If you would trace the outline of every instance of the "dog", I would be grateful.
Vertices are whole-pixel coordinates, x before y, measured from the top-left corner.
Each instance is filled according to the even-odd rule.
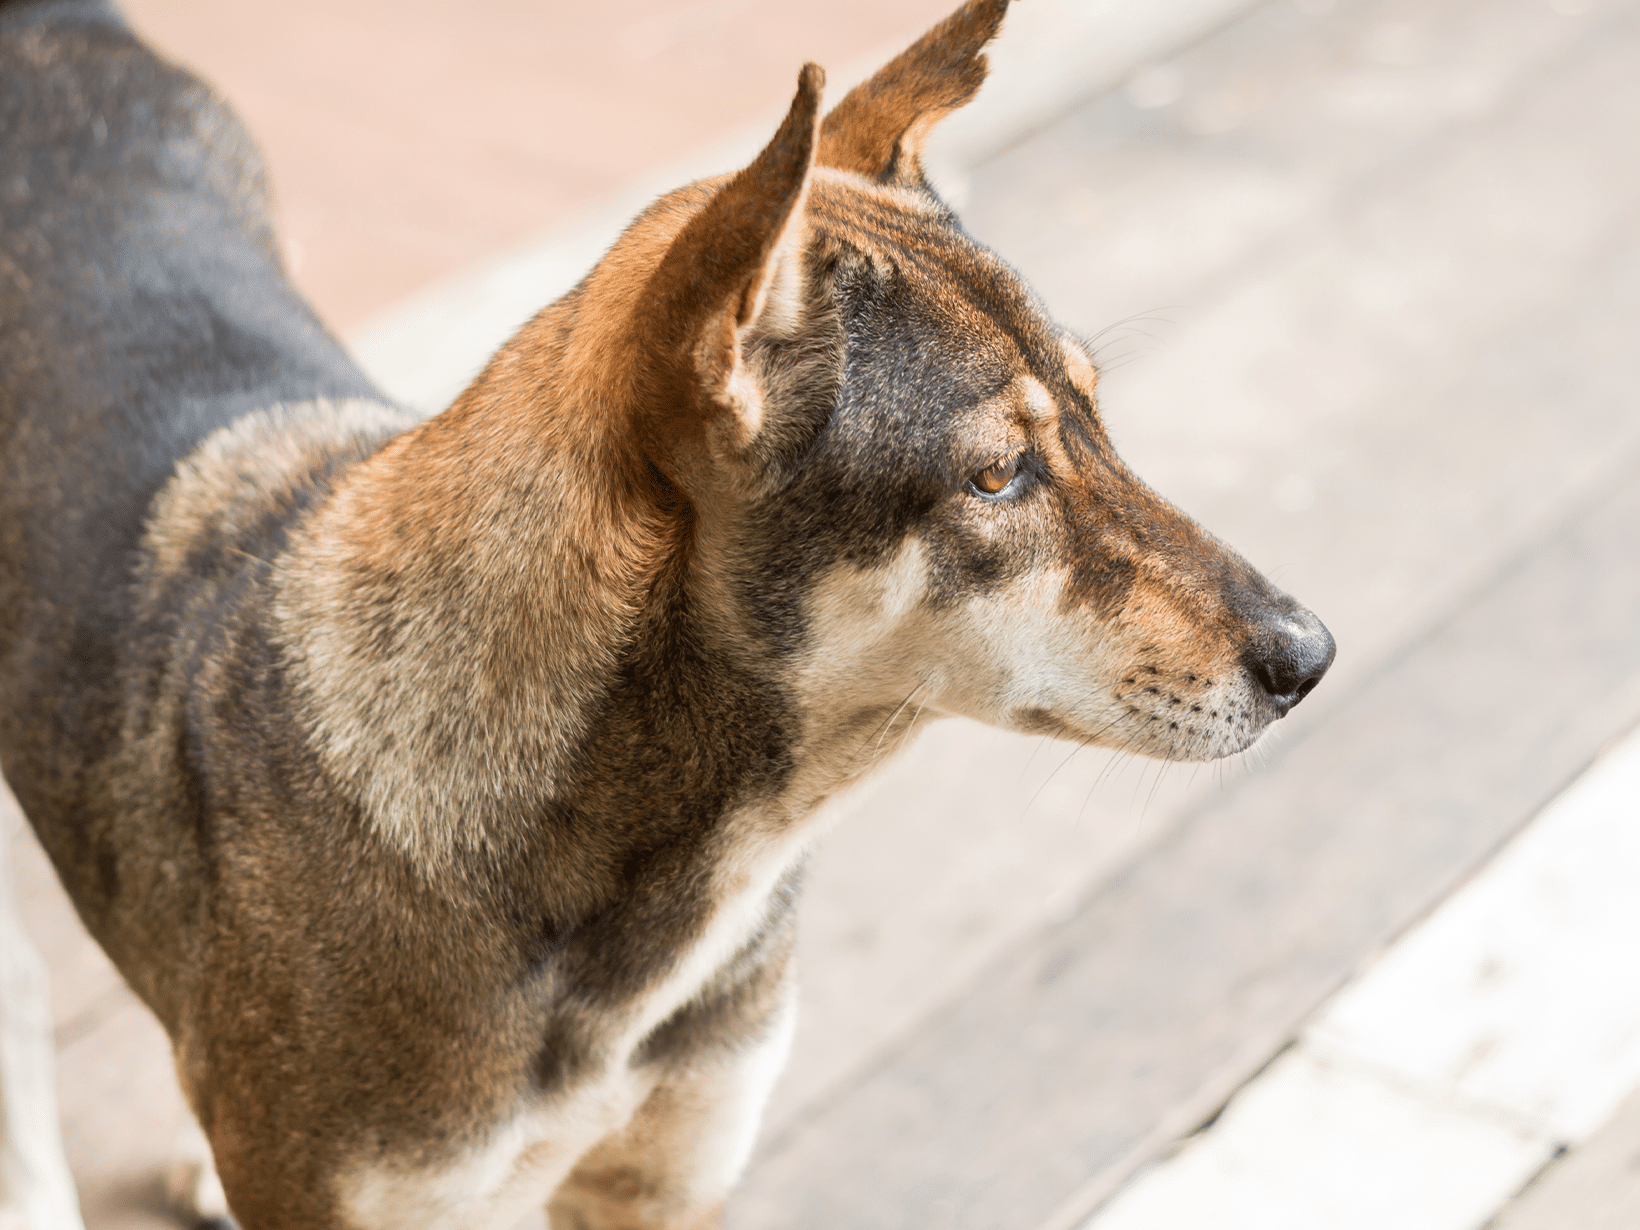
[[[1009,0],[971,0],[825,113],[820,68],[804,66],[786,119],[756,159],[734,174],[678,188],[643,212],[581,283],[521,328],[447,411],[421,422],[385,401],[324,328],[282,271],[254,145],[208,88],[152,55],[100,0],[9,0],[0,7],[0,706],[0,766],[89,930],[170,1034],[181,1084],[215,1159],[190,1190],[217,1192],[244,1230],[506,1226],[544,1205],[554,1230],[715,1226],[748,1154],[791,1034],[793,909],[806,850],[857,782],[917,728],[946,715],[1180,761],[1240,752],[1317,685],[1335,652],[1322,622],[1126,470],[1101,426],[1094,361],[1001,260],[970,238],[924,177],[919,151],[934,122],[975,95]]]

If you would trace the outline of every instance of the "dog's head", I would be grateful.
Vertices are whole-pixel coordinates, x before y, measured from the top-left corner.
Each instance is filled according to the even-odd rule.
[[[895,711],[966,715],[1003,727],[1059,735],[1170,759],[1209,759],[1243,750],[1314,687],[1333,659],[1333,641],[1318,619],[1136,478],[1112,451],[1095,398],[1097,371],[1082,341],[1054,324],[1016,272],[969,236],[924,179],[919,150],[934,121],[973,96],[986,72],[981,49],[999,27],[1008,0],[972,0],[820,119],[821,71],[807,65],[784,124],[756,161],[733,177],[690,186],[660,201],[627,234],[586,291],[626,269],[629,321],[645,358],[625,373],[647,459],[688,498],[691,565],[698,593],[727,639],[783,661],[807,711],[839,733],[892,720]]]

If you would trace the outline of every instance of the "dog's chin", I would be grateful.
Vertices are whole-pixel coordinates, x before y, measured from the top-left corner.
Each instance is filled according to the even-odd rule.
[[[1124,711],[1116,715],[1070,716],[1049,708],[1014,709],[1005,725],[1021,733],[1045,736],[1094,747],[1173,762],[1207,762],[1234,756],[1254,748],[1290,709],[1252,691],[1225,701],[1219,709],[1203,708],[1203,717],[1195,719],[1179,714]]]

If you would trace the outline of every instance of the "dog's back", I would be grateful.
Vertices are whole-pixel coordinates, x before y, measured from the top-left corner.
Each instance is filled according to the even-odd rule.
[[[94,0],[0,0],[0,465],[0,767],[49,845],[66,879],[96,877],[95,854],[82,835],[88,791],[118,735],[116,630],[133,624],[132,567],[148,506],[181,457],[212,431],[251,411],[285,400],[372,395],[373,389],[286,281],[270,223],[260,160],[252,142],[229,110],[199,81],[158,59],[133,37],[112,5]]]

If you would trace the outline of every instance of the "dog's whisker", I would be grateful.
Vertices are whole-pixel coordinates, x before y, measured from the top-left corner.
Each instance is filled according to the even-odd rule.
[[[894,711],[883,725],[877,739],[877,743],[874,749],[874,755],[881,751],[882,742],[895,720],[910,702],[913,696],[923,688],[920,684],[912,690]],[[922,711],[920,705],[918,712]]]
[[[1050,736],[1044,735],[1038,737],[1031,753],[1016,779],[1016,785],[1022,783],[1025,779],[1036,758],[1044,747],[1050,742]]]
[[[1078,821],[1083,814],[1102,783],[1110,772],[1113,765],[1124,753],[1117,751],[1112,751],[1093,779],[1078,810]]]
[[[883,738],[892,722],[916,694],[923,685],[919,684],[894,708],[887,718],[872,728],[856,747],[846,763],[852,767],[858,763],[865,748],[875,736],[879,750]]]
[[[1105,326],[1093,334],[1083,339],[1084,346],[1091,350],[1096,348],[1102,339],[1116,330],[1135,322],[1144,321],[1173,324],[1172,318],[1162,313],[1178,310],[1181,304],[1150,309],[1122,318]]]
[[[915,729],[926,704],[926,697],[919,704],[911,719],[906,725],[896,746],[896,753],[903,751],[906,741]]]
[[[1049,774],[1038,787],[1022,810],[1021,815],[1027,814],[1031,807],[1053,779],[1079,752],[1092,745],[1105,733],[1120,723],[1121,718],[1115,718],[1077,742],[1062,760]]]
[[[1110,777],[1113,782],[1130,759],[1136,759],[1137,755],[1130,749],[1125,747],[1118,750],[1101,770],[1094,782],[1095,790]]]
[[[230,544],[227,549],[231,552],[266,568],[272,568],[272,562],[236,546]]]
[[[1038,786],[1020,812],[1022,816],[1028,814],[1030,809],[1056,775],[1073,757],[1090,743],[1091,739],[1077,742],[1058,764]]]
[[[1135,349],[1131,349],[1109,357],[1102,356],[1099,361],[1100,370],[1107,373],[1121,369],[1142,356],[1142,351]]]
[[[1166,775],[1173,764],[1172,754],[1176,747],[1177,735],[1170,738],[1167,757],[1161,761],[1161,767],[1141,814],[1141,820],[1147,816]]]

